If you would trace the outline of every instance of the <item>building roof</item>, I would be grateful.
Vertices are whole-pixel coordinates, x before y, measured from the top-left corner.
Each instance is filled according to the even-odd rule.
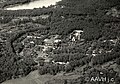
[[[40,15],[41,18],[45,19],[49,17],[49,15]]]
[[[62,41],[60,39],[56,39],[55,41],[54,39],[54,43],[57,43]]]
[[[83,32],[83,30],[74,30],[74,32],[81,33],[79,32]]]
[[[38,53],[37,51],[38,57],[45,57],[47,54],[48,56],[48,54],[41,52],[38,51]]]
[[[44,42],[48,44],[53,44],[54,43],[54,39],[45,39]]]

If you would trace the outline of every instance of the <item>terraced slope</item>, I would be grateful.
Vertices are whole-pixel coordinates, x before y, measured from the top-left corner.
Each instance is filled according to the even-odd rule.
[[[25,77],[16,79],[9,80],[5,82],[1,83],[4,84],[43,84],[47,81],[51,79],[53,76],[51,75],[38,75],[38,71],[37,70],[30,73],[30,74]]]

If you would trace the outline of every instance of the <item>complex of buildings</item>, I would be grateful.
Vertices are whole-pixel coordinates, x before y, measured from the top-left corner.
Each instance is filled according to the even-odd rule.
[[[34,61],[38,63],[39,64],[40,59],[41,61],[41,57],[45,63],[47,63],[51,62],[55,64],[62,64],[64,65],[69,63],[68,61],[67,63],[61,62],[56,62],[49,57],[50,54],[52,54],[52,50],[59,48],[59,47],[56,46],[60,44],[61,44],[62,40],[61,41],[61,36],[59,35],[51,35],[43,40],[43,44],[39,45],[38,46],[35,42],[35,38],[37,40],[39,40],[44,36],[40,35],[42,36],[38,35],[40,36],[34,35],[27,35],[26,37],[22,42],[22,43],[25,47],[21,53],[19,54],[24,56],[28,55],[26,56],[30,55],[34,56],[35,53],[36,55],[37,56],[33,57]],[[81,39],[81,34],[84,32],[81,30],[74,30],[70,35],[70,40],[73,42],[82,40]]]
[[[81,34],[84,32],[81,30],[74,30],[70,35],[70,39],[74,42],[78,40],[81,40]]]

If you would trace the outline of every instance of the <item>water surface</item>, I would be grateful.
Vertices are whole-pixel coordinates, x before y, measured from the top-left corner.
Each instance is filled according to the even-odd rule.
[[[31,2],[28,4],[17,5],[17,6],[6,8],[6,10],[15,10],[28,9],[32,9],[42,7],[44,6],[47,7],[51,5],[55,5],[57,1],[58,2],[62,0],[36,0],[38,1]]]

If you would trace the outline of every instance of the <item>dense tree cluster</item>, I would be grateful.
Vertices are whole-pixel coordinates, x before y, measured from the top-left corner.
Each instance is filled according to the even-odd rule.
[[[0,23],[4,24],[10,22],[12,19],[12,17],[10,16],[6,17],[3,18],[2,16],[0,19]]]
[[[99,64],[101,64],[109,61],[120,57],[119,54],[120,56],[120,52],[113,52],[111,53],[107,53],[106,55],[106,53],[93,57],[93,60],[92,61],[94,65]]]
[[[85,55],[80,53],[73,53],[75,54],[67,53],[63,53],[61,54],[56,54],[53,59],[56,61],[54,62],[66,62],[75,60],[79,60],[84,57],[85,57]]]
[[[6,80],[13,78],[11,77],[16,78],[18,78],[20,76],[25,76],[31,72],[32,71],[36,69],[34,66],[36,65],[36,64],[33,59],[33,58],[28,57],[30,58],[25,57],[23,60],[23,57],[19,57],[16,53],[15,51],[17,51],[14,49],[20,50],[20,46],[22,50],[22,48],[21,44],[19,45],[13,46],[13,42],[15,41],[20,37],[25,34],[29,32],[38,31],[36,30],[41,30],[41,28],[30,28],[32,29],[27,29],[23,31],[22,30],[14,33],[12,36],[11,35],[9,39],[8,37],[6,43],[1,43],[0,48],[1,46],[0,50],[1,54],[0,52],[0,72],[1,70],[0,75],[1,73],[0,78],[1,76],[0,81],[1,82],[2,82]],[[45,26],[41,26],[43,29],[42,31],[44,31]],[[24,61],[21,61],[22,60]]]
[[[38,70],[39,70],[39,72],[41,75],[49,73],[53,75],[55,75],[61,71],[65,71],[65,66],[56,64],[47,64],[43,66],[40,66]]]
[[[116,61],[117,64],[120,65],[120,59],[119,57]]]
[[[23,57],[20,57],[12,53],[12,51],[10,54],[10,50],[9,52],[7,48],[6,50],[6,46],[7,45],[4,44],[0,45],[1,49],[0,47],[0,83],[6,80],[14,78],[19,78],[21,76],[26,76],[27,75],[32,71],[38,68],[34,67],[36,64],[33,59],[29,57],[30,58],[26,57],[23,59]]]
[[[78,1],[68,0],[64,0],[60,2],[58,2],[58,5],[63,6],[64,6],[64,8],[57,10],[53,11],[53,16],[51,20],[51,32],[59,34],[66,35],[73,31],[73,30],[78,29],[83,29],[84,31],[83,36],[81,36],[87,40],[92,40],[97,39],[103,36],[106,36],[106,38],[110,38],[111,37],[116,36],[116,30],[109,30],[109,28],[104,27],[104,24],[114,22],[120,22],[120,19],[115,17],[109,16],[106,15],[106,10],[115,5],[120,4],[120,2],[116,3],[118,1],[116,0],[115,1],[115,3],[111,3],[111,1],[104,0],[98,1],[100,0],[93,0],[95,1],[89,0],[82,1],[84,0]],[[61,18],[61,16],[64,16],[64,18]],[[118,25],[117,29],[119,27]],[[106,33],[107,30],[107,35]],[[110,32],[113,31],[115,32]]]

